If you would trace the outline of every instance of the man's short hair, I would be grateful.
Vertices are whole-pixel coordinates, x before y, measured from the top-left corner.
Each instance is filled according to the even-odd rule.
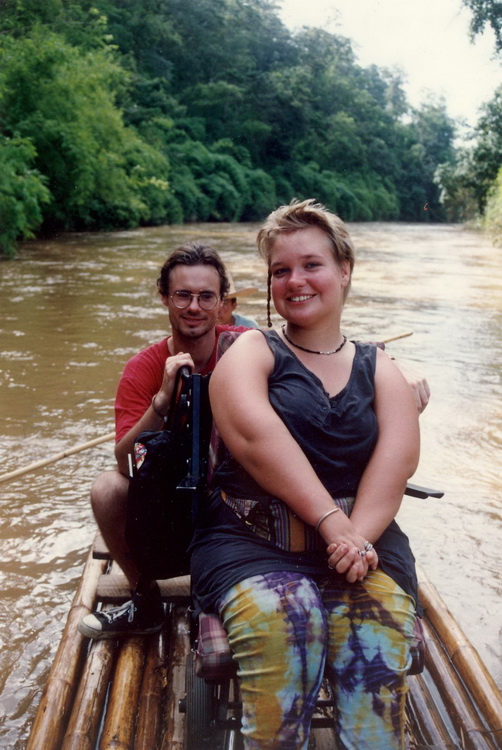
[[[161,268],[159,277],[157,281],[158,292],[165,297],[169,296],[169,279],[172,269],[179,265],[194,266],[201,265],[212,266],[217,271],[220,281],[220,297],[223,298],[230,288],[224,264],[216,251],[210,246],[200,242],[194,241],[178,247],[167,259]]]

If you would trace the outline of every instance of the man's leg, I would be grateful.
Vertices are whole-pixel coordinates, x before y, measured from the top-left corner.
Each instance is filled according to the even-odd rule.
[[[97,524],[112,558],[121,568],[128,579],[131,589],[135,588],[139,579],[139,570],[130,555],[125,538],[127,499],[129,484],[129,480],[117,471],[107,471],[97,477],[91,488],[91,504]]]
[[[113,560],[121,567],[130,584],[132,598],[122,606],[94,613],[83,617],[78,626],[79,631],[87,637],[96,639],[113,638],[123,636],[148,634],[160,630],[164,617],[164,611],[160,596],[160,592],[156,583],[142,580],[139,589],[140,572],[132,559],[125,539],[127,500],[129,480],[117,471],[108,471],[97,477],[91,490],[91,505],[99,528]]]

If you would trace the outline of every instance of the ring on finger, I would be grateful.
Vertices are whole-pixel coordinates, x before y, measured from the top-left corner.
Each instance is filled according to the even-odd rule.
[[[365,552],[368,552],[373,549],[373,546],[369,541],[365,540],[363,546]]]
[[[365,549],[361,549],[363,550],[358,550],[359,554],[361,557],[365,557],[367,553],[367,550]]]

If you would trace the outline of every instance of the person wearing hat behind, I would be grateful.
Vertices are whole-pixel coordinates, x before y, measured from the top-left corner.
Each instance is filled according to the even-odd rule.
[[[254,319],[242,315],[236,312],[237,302],[237,298],[259,291],[255,288],[244,288],[236,290],[232,275],[227,271],[227,276],[229,281],[230,287],[228,292],[225,296],[218,318],[218,323],[222,325],[236,326],[250,328],[259,328],[258,324]]]

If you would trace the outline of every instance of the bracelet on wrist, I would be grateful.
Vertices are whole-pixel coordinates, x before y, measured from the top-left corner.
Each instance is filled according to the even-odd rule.
[[[168,420],[168,415],[165,415],[158,411],[155,404],[155,399],[158,394],[154,394],[152,398],[151,403],[152,408],[158,417],[160,417],[164,422],[165,424]]]
[[[334,507],[322,515],[317,522],[315,526],[315,531],[317,532],[318,531],[320,526],[326,518],[335,513],[339,511],[341,509],[338,507]]]

